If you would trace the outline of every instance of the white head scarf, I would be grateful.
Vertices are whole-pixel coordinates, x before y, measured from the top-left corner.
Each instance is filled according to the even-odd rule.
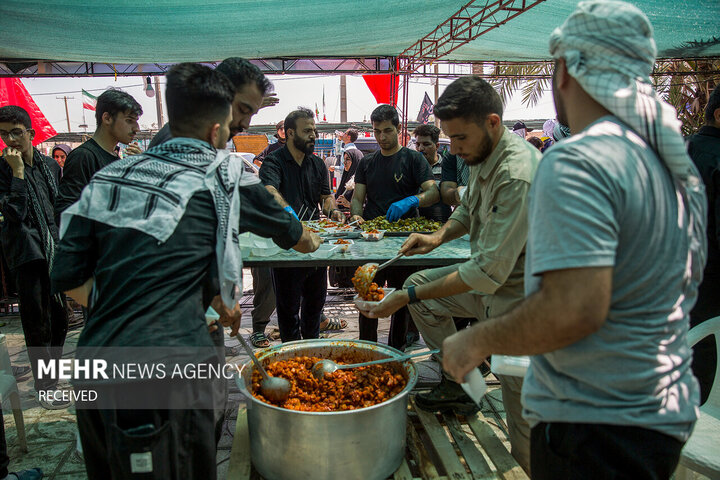
[[[654,149],[676,179],[684,181],[697,175],[687,154],[680,130],[681,123],[678,119],[674,108],[660,99],[649,78],[655,61],[656,49],[652,27],[648,19],[637,7],[621,1],[592,0],[579,3],[576,9],[560,27],[556,28],[550,36],[549,47],[551,55],[555,58],[564,58],[569,73],[589,95],[635,131]]]

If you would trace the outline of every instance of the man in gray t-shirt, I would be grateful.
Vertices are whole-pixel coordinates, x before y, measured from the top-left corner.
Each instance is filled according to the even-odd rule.
[[[550,36],[550,52],[555,59],[553,93],[559,121],[575,134],[550,149],[540,163],[530,191],[529,226],[525,272],[526,299],[512,311],[455,334],[443,342],[443,368],[452,377],[461,378],[489,354],[534,355],[522,389],[523,414],[531,426],[531,470],[533,479],[584,478],[670,478],[677,465],[682,447],[692,431],[698,406],[698,385],[690,370],[691,353],[687,343],[688,317],[696,298],[706,256],[706,197],[697,172],[685,151],[675,111],[658,97],[649,78],[656,52],[650,22],[635,6],[622,2],[592,0],[579,3],[573,14]]]

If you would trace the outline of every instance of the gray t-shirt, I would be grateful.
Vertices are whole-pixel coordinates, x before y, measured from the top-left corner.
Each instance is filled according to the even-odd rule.
[[[652,429],[683,440],[688,438],[695,420],[699,396],[697,383],[690,369],[691,351],[687,344],[688,314],[695,301],[705,255],[705,237],[693,233],[694,252],[690,254],[688,230],[705,231],[704,190],[689,191],[693,228],[689,230],[684,209],[678,211],[678,198],[670,175],[661,161],[642,139],[613,117],[602,117],[579,134],[552,146],[540,164],[530,192],[530,232],[528,236],[525,276],[526,296],[540,289],[542,272],[571,268],[613,267],[611,304],[606,321],[598,331],[567,347],[532,358],[523,389],[524,416],[532,427],[539,422],[566,422],[626,425]]]

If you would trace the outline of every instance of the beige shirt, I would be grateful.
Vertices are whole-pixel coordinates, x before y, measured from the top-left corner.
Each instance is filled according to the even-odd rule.
[[[499,315],[509,310],[524,298],[524,272],[525,250],[528,232],[528,193],[537,167],[542,155],[535,147],[520,137],[505,130],[499,142],[488,159],[478,165],[470,167],[468,189],[461,202],[450,218],[463,224],[470,233],[471,258],[457,267],[462,280],[473,289],[474,293],[488,296],[483,300],[486,318]]]

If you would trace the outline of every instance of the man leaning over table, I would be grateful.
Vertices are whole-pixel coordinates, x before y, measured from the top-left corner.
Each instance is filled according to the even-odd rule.
[[[350,221],[364,222],[384,215],[388,221],[395,221],[401,218],[418,217],[418,206],[426,207],[437,203],[440,197],[430,166],[423,155],[399,144],[399,117],[396,109],[390,105],[380,105],[370,114],[374,135],[381,149],[363,157],[355,175],[355,189],[351,202],[351,214]],[[406,346],[409,323],[408,314],[406,308],[392,315],[388,345],[401,349]],[[401,267],[389,267],[375,277],[375,281],[381,286],[387,281],[387,287],[400,288],[407,277],[417,269]],[[359,313],[359,336],[361,340],[377,341],[378,319],[368,318]]]
[[[654,66],[656,48],[649,20],[636,6],[623,2],[593,1],[580,3],[564,24],[550,35],[550,52],[554,59],[553,93],[559,121],[574,133],[547,151],[539,166],[530,194],[525,300],[512,311],[449,337],[443,343],[443,368],[454,378],[461,378],[489,354],[533,355],[523,388],[523,412],[531,427],[531,466],[534,479],[583,478],[671,478],[697,417],[698,384],[690,369],[691,351],[688,345],[689,314],[695,302],[706,256],[706,200],[700,176],[686,153],[675,110],[660,99],[649,76]]]
[[[259,172],[260,180],[283,208],[297,218],[296,212],[303,211],[305,219],[318,219],[320,212],[319,205],[328,218],[343,223],[346,217],[336,206],[335,200],[329,187],[327,169],[322,159],[313,154],[317,134],[313,112],[306,108],[301,108],[290,113],[284,121],[285,133],[287,138],[286,145],[266,157]],[[319,267],[272,268],[272,279],[275,291],[277,316],[281,340],[285,342],[319,337],[320,321],[327,294],[327,266]]]
[[[477,318],[481,322],[506,312],[522,301],[527,221],[528,192],[541,155],[539,151],[507,130],[502,123],[502,102],[497,92],[487,82],[476,76],[466,76],[450,84],[439,99],[434,111],[445,133],[450,137],[452,153],[461,156],[470,167],[468,193],[441,229],[430,235],[412,234],[400,249],[408,255],[426,253],[451,240],[470,233],[471,258],[462,264],[419,271],[407,279],[403,289],[393,293],[381,304],[369,312],[370,317],[383,317],[407,305],[416,324],[430,349],[440,348],[443,340],[456,332],[453,316]],[[520,400],[522,378],[499,376],[510,435],[512,453],[524,469],[529,469],[529,425],[522,419]],[[441,381],[430,393],[416,395],[416,403],[421,408],[432,411],[454,411],[465,415],[477,412],[477,406],[455,381],[444,372]]]
[[[242,265],[236,234],[246,231],[273,238],[279,246],[305,252],[315,250],[321,242],[275,202],[256,177],[243,173],[243,167],[224,150],[231,130],[231,104],[237,88],[222,73],[198,64],[184,63],[173,66],[167,74],[166,97],[173,139],[141,154],[116,161],[94,176],[78,201],[63,214],[63,229],[51,278],[54,291],[64,291],[89,309],[89,317],[78,341],[78,359],[95,358],[93,347],[103,347],[103,354],[116,361],[113,347],[133,347],[134,357],[119,360],[150,364],[181,365],[225,362],[208,331],[204,314],[219,289],[223,305],[232,309],[242,294]],[[89,479],[144,477],[161,479],[216,478],[215,406],[226,399],[200,377],[164,377],[119,381],[113,377],[106,381],[74,379],[75,386],[88,386],[98,392],[96,401],[78,404],[77,417]],[[250,105],[256,111],[263,97],[262,83],[251,88]],[[234,336],[239,328],[239,317],[232,326]]]

